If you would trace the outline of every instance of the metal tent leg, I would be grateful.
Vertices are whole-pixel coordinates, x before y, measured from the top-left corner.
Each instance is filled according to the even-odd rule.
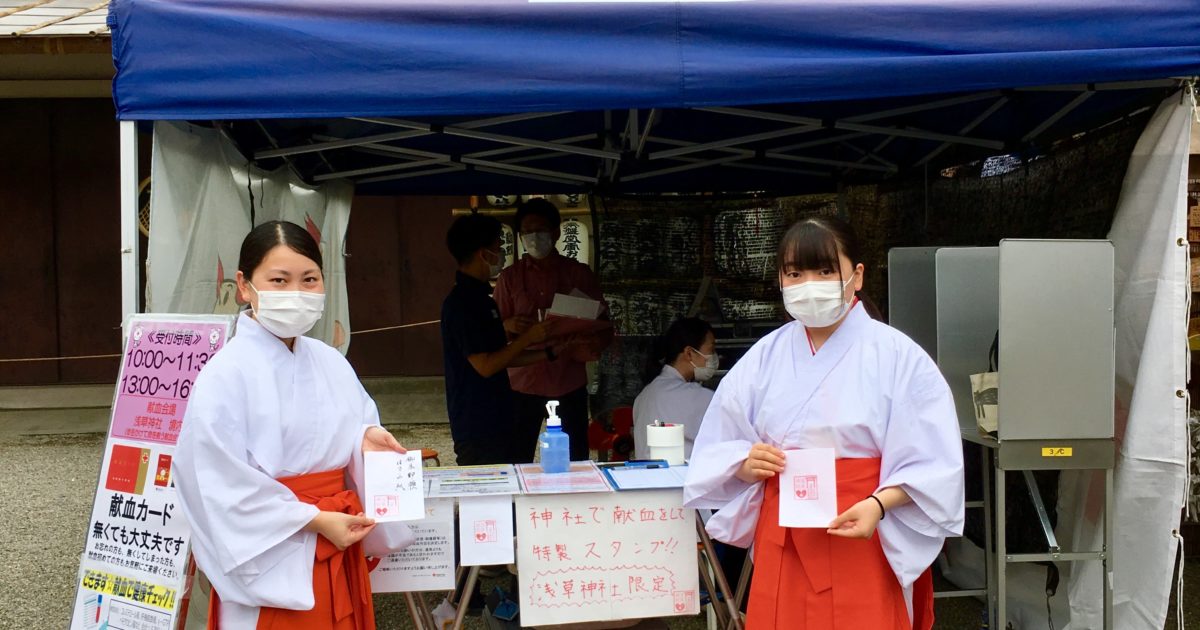
[[[139,250],[138,205],[138,139],[135,121],[121,121],[119,125],[120,157],[120,191],[121,275],[121,305],[123,326],[131,315],[139,312],[140,260]]]
[[[997,613],[994,621],[990,620],[998,630],[1003,630],[1007,629],[1007,616],[1006,605],[1007,589],[1006,580],[1007,556],[1005,507],[1006,503],[1005,470],[996,466],[995,471],[994,482],[996,502],[996,523],[995,527],[996,547],[996,570],[997,578],[996,583],[997,601],[996,605]]]
[[[993,493],[992,485],[993,469],[995,462],[994,451],[989,448],[983,448],[981,457],[984,512],[985,542],[985,581],[987,592],[985,604],[988,619],[990,623],[997,619],[997,564],[994,552],[993,534],[994,530],[992,497]]]
[[[1111,467],[1105,470],[1104,540],[1103,555],[1101,562],[1102,571],[1103,607],[1103,624],[1104,630],[1112,630],[1114,622],[1113,613],[1113,591],[1114,562],[1113,545],[1114,533],[1113,529],[1114,513],[1114,469]]]

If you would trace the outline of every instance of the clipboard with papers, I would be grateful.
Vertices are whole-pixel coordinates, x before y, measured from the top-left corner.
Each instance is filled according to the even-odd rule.
[[[686,479],[688,468],[686,464],[681,466],[646,467],[636,466],[617,466],[601,468],[615,489],[619,491],[630,490],[682,488]]]

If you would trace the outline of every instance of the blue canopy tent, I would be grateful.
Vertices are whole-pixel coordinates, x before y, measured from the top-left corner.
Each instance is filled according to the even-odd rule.
[[[1177,78],[1200,73],[1200,12],[1195,0],[1155,0],[1137,3],[1021,0],[1002,2],[855,0],[712,2],[606,2],[495,0],[464,2],[355,0],[333,3],[305,0],[114,0],[110,12],[115,65],[114,95],[120,120],[188,119],[222,121],[244,150],[269,167],[283,157],[307,179],[353,178],[363,194],[430,193],[465,190],[518,192],[590,189],[615,191],[828,190],[844,179],[888,177],[904,171],[1021,150],[1099,125],[1158,101]]]
[[[829,191],[846,182],[879,180],[1007,153],[1034,155],[1051,143],[1154,107],[1185,79],[1200,74],[1200,3],[1195,0],[756,0],[741,1],[479,0],[453,3],[431,0],[112,0],[109,16],[115,65],[114,96],[122,129],[124,313],[138,310],[136,121],[183,119],[220,125],[249,157],[268,169],[285,162],[308,181],[349,178],[363,194],[594,191],[608,192]]]

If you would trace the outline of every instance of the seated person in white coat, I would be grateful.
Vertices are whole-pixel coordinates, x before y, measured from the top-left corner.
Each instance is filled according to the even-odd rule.
[[[865,279],[855,232],[843,221],[830,217],[811,217],[798,222],[785,233],[778,249],[777,263],[784,307],[794,320],[755,343],[722,380],[698,434],[683,497],[687,506],[720,510],[705,525],[714,538],[745,548],[753,542],[754,574],[750,588],[747,627],[801,630],[929,630],[933,623],[933,592],[929,569],[947,537],[962,535],[964,503],[962,448],[951,392],[935,364],[917,344],[895,329],[871,319],[856,296]],[[780,502],[811,499],[811,494],[782,495],[780,478],[790,450],[833,448],[837,516],[825,527],[781,527]],[[793,470],[793,482],[815,470]]]
[[[362,452],[405,449],[379,423],[377,408],[342,355],[324,342],[302,336],[323,316],[324,296],[321,250],[306,230],[290,222],[268,222],[253,229],[242,243],[237,274],[238,291],[252,309],[241,313],[234,338],[209,361],[198,376],[189,401],[173,463],[173,474],[183,511],[192,529],[192,548],[196,562],[212,583],[208,627],[235,630],[258,628],[332,629],[375,628],[366,555],[378,557],[404,547],[413,537],[404,525],[380,524],[365,516],[355,485],[361,490]]]
[[[700,384],[714,376],[720,362],[715,349],[715,337],[711,325],[698,318],[683,318],[675,321],[655,342],[644,377],[647,383],[635,400],[633,407],[635,454],[636,459],[650,459],[650,451],[647,445],[647,427],[659,420],[664,423],[684,425],[685,445],[685,458],[690,459],[694,440],[714,392]]]

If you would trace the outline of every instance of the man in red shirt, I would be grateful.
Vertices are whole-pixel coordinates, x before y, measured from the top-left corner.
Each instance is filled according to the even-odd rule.
[[[504,321],[504,328],[510,337],[518,336],[538,321],[539,313],[549,309],[556,293],[570,294],[577,291],[602,303],[602,316],[606,316],[607,306],[595,275],[587,265],[560,255],[554,246],[560,237],[561,218],[557,208],[547,200],[538,198],[522,204],[517,211],[514,224],[527,254],[499,275],[493,295]],[[545,405],[548,400],[559,400],[558,414],[570,439],[571,460],[576,461],[590,459],[587,441],[588,405],[586,362],[596,360],[611,341],[611,333],[587,335],[573,339],[566,345],[562,356],[554,355],[552,350],[547,350],[548,361],[525,367],[508,369],[514,395],[517,437],[516,444],[526,444],[522,461],[532,462],[536,448],[537,437],[546,414]]]

